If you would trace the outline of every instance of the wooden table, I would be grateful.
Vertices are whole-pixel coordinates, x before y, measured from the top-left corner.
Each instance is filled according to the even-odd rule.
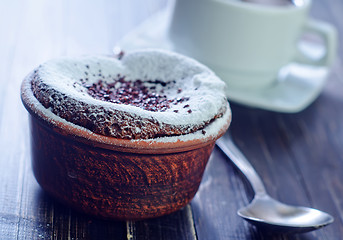
[[[236,215],[236,210],[250,201],[252,197],[252,191],[246,181],[218,149],[215,149],[209,162],[199,190],[191,204],[176,213],[156,219],[136,222],[105,221],[78,213],[56,202],[44,193],[33,177],[30,162],[30,144],[27,114],[20,100],[19,90],[21,81],[28,72],[41,63],[51,58],[63,55],[76,55],[92,53],[110,53],[115,42],[150,15],[167,5],[166,1],[157,0],[133,1],[107,0],[95,1],[67,0],[53,1],[33,0],[0,1],[0,4],[0,151],[0,239],[198,239],[202,240],[221,239],[343,239],[343,82],[342,45],[326,85],[318,99],[304,111],[294,114],[279,113],[249,108],[232,103],[233,118],[232,133],[237,144],[260,173],[271,195],[286,203],[310,206],[326,211],[335,217],[334,223],[322,229],[306,234],[283,236],[261,231],[253,227]],[[326,1],[314,0],[311,15],[336,25],[340,34],[343,33],[342,15],[343,9],[343,0],[330,0]]]

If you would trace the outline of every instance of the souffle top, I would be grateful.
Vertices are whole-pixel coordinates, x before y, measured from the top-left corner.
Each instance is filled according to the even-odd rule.
[[[56,115],[72,123],[86,128],[95,133],[122,139],[150,139],[159,137],[184,135],[198,131],[206,135],[206,127],[218,118],[228,117],[229,106],[225,94],[225,84],[209,69],[195,60],[169,51],[155,50],[150,49],[131,52],[123,55],[120,59],[109,56],[98,56],[64,57],[48,61],[41,65],[32,72],[31,79],[31,88],[36,99],[46,108]]]

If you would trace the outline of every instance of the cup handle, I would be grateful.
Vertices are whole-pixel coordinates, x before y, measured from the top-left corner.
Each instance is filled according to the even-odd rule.
[[[336,28],[332,25],[319,20],[309,19],[305,25],[303,33],[310,33],[319,36],[323,41],[325,49],[325,54],[320,58],[315,58],[306,53],[297,47],[297,50],[295,60],[296,62],[301,63],[319,66],[324,66],[328,67],[332,64],[336,57],[337,47],[337,33]]]

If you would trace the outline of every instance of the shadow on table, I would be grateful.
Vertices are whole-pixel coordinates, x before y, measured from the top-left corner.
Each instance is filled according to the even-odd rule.
[[[34,227],[37,234],[36,238],[48,239],[46,238],[67,239],[126,239],[126,223],[123,221],[116,221],[99,219],[94,217],[77,212],[58,202],[53,199],[40,188],[36,192],[35,208],[36,213],[35,215],[37,219],[34,219],[35,225]]]
[[[34,210],[38,219],[35,219],[33,227],[38,235],[34,237],[45,239],[53,237],[59,239],[128,239],[127,234],[127,226],[133,239],[145,239],[149,240],[170,239],[194,239],[194,229],[191,211],[189,205],[174,213],[157,218],[138,221],[128,221],[128,226],[126,221],[118,221],[101,219],[80,213],[58,202],[48,195],[39,187],[36,194]]]

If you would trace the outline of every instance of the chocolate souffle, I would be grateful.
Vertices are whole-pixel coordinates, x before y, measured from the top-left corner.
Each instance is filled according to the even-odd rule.
[[[174,54],[159,51],[147,52],[142,51],[126,55],[120,60],[109,57],[96,57],[62,58],[44,63],[35,70],[32,75],[32,90],[35,96],[43,106],[58,116],[79,126],[85,127],[95,133],[125,139],[148,139],[160,137],[183,135],[202,130],[205,135],[205,128],[216,119],[222,117],[229,107],[223,90],[225,84],[213,74],[210,70],[190,59]]]
[[[24,79],[21,90],[22,102],[30,114],[30,119],[33,172],[38,182],[50,195],[74,208],[86,213],[101,217],[119,219],[144,219],[168,214],[185,206],[194,196],[199,186],[206,165],[216,140],[225,133],[231,123],[231,111],[224,92],[225,85],[211,70],[194,60],[175,53],[153,49],[129,52],[120,58],[101,56],[65,57],[48,61],[39,66]]]

